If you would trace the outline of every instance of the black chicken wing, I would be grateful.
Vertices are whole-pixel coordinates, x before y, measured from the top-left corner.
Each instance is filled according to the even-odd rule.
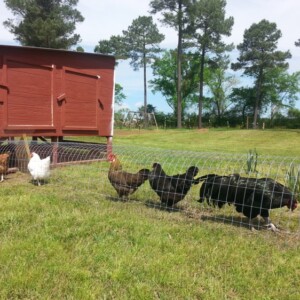
[[[149,182],[151,187],[157,194],[159,196],[162,203],[168,206],[171,206],[175,204],[184,199],[184,198],[190,189],[193,184],[195,184],[194,179],[198,172],[198,168],[194,166],[189,167],[187,171],[182,174],[178,174],[171,176],[167,175],[164,171],[159,163],[153,163],[153,169],[149,175]]]

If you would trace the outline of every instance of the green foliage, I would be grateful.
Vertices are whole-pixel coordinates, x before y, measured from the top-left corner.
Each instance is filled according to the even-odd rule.
[[[30,46],[54,48],[68,49],[77,44],[80,39],[79,35],[74,33],[76,27],[76,23],[84,21],[84,19],[79,11],[74,8],[77,4],[79,0],[70,0],[58,1],[54,0],[44,1],[40,0],[28,1],[24,1],[4,0],[6,5],[16,17],[15,19],[9,19],[4,22],[4,24],[20,43],[25,46]]]
[[[127,116],[129,112],[129,109],[127,108],[120,108],[122,109],[115,110],[114,115],[114,127],[117,128],[121,128],[123,127]]]
[[[99,53],[115,55],[117,59],[130,59],[130,65],[137,71],[141,66],[144,71],[144,107],[147,107],[147,77],[146,73],[147,65],[152,63],[156,56],[161,50],[159,47],[159,43],[164,39],[164,35],[159,33],[159,31],[151,16],[141,16],[131,22],[132,23],[127,30],[123,30],[123,35],[111,36],[110,40],[100,40],[94,51]],[[117,95],[117,103],[120,103],[126,97],[122,93]],[[121,91],[115,89],[118,93]]]
[[[164,39],[164,35],[159,32],[157,25],[153,23],[153,19],[152,16],[141,16],[136,19],[132,21],[132,23],[127,30],[123,30],[123,33],[126,46],[126,50],[130,59],[130,65],[136,70],[143,66],[144,82],[144,112],[146,116],[147,98],[147,65],[151,64],[161,50],[159,47],[159,43],[161,43]],[[147,118],[144,119],[145,125],[147,127]]]
[[[239,88],[233,88],[232,92],[230,95],[231,102],[234,104],[233,111],[237,114],[242,117],[242,122],[246,124],[246,117],[252,115],[253,115],[254,108],[255,104],[255,98],[256,92],[254,87],[241,87]]]
[[[119,105],[122,104],[123,100],[127,98],[126,97],[124,93],[123,92],[123,88],[120,84],[116,83],[115,86],[115,103]]]
[[[189,9],[189,15],[191,19],[188,28],[188,32],[191,38],[191,46],[196,48],[200,58],[199,81],[199,85],[200,87],[198,104],[199,108],[199,120],[198,127],[202,128],[202,114],[203,100],[204,74],[205,64],[208,54],[219,54],[232,50],[232,45],[226,45],[222,40],[222,36],[230,36],[233,23],[233,17],[226,18],[225,8],[226,4],[226,0],[199,0],[193,2]]]
[[[291,57],[290,51],[277,51],[277,43],[281,35],[281,31],[277,27],[275,23],[272,23],[266,20],[263,20],[258,23],[252,24],[250,28],[245,30],[243,42],[236,47],[240,52],[237,63],[232,64],[232,69],[237,70],[244,69],[244,74],[254,78],[256,94],[254,106],[254,128],[256,128],[257,119],[259,110],[263,108],[268,103],[266,100],[264,86],[267,82],[267,75],[269,71],[278,68],[285,71],[288,67],[288,63],[285,60]]]
[[[284,126],[288,128],[298,128],[295,123],[294,127],[290,126],[294,122],[291,122],[290,115],[287,117],[281,114],[283,110],[291,109],[295,104],[298,99],[299,87],[299,74],[298,72],[291,74],[280,68],[273,68],[265,72],[265,80],[262,86],[261,95],[264,105],[260,108],[262,113],[266,113],[267,109],[271,110],[268,118],[260,119],[257,121],[264,122],[270,127],[279,126]],[[242,121],[245,125],[247,116],[253,118],[257,97],[257,91],[255,86],[252,87],[246,87],[234,88],[230,96],[230,99],[233,104],[232,110],[237,116],[241,116]]]
[[[234,22],[233,17],[226,18],[226,11],[225,13],[226,1],[224,0],[196,0],[189,8],[189,15],[192,19],[188,28],[188,32],[194,40],[194,45],[198,48],[200,52],[204,51],[205,55],[208,52],[217,53],[221,53],[226,50],[231,50],[232,45],[227,45],[222,42],[222,36],[230,36],[232,27]]]
[[[170,50],[164,52],[161,58],[156,59],[152,67],[155,78],[150,81],[153,92],[160,91],[165,98],[168,104],[173,110],[176,116],[178,102],[177,101],[177,91],[176,87],[177,79],[177,58],[175,50]],[[198,89],[198,75],[199,61],[197,56],[192,53],[185,53],[182,63],[182,70],[183,76],[181,93],[182,91],[182,101],[183,117],[184,115],[185,109],[189,107],[192,103],[196,103],[197,99]]]
[[[287,186],[296,194],[296,198],[300,196],[300,166],[293,163],[292,163],[286,175],[287,179]]]
[[[112,35],[109,40],[100,40],[94,49],[94,52],[105,54],[114,55],[118,59],[126,59],[128,56],[126,50],[124,38],[123,36],[117,35],[118,36]]]
[[[256,169],[258,161],[258,154],[255,149],[251,150],[251,148],[248,152],[247,157],[247,164],[246,173],[249,174],[253,173],[257,173],[257,169]]]
[[[267,69],[277,67],[285,68],[289,65],[284,61],[292,56],[289,52],[276,51],[278,41],[281,36],[281,31],[277,27],[275,23],[272,23],[266,20],[263,20],[258,23],[252,24],[249,29],[246,29],[244,33],[244,41],[236,47],[241,52],[237,63],[232,65],[234,70],[244,69],[244,73],[255,78],[262,76],[261,72],[263,72]]]
[[[178,34],[177,48],[176,63],[176,71],[177,75],[176,82],[176,98],[177,102],[175,106],[177,111],[177,127],[180,128],[182,127],[182,111],[183,109],[182,88],[183,90],[182,83],[183,74],[182,69],[183,55],[184,49],[183,42],[186,37],[186,30],[190,20],[188,12],[188,8],[191,4],[191,0],[152,0],[150,3],[150,7],[152,8],[151,13],[160,13],[162,16],[161,22],[166,25],[172,27]]]
[[[263,95],[265,103],[271,103],[272,109],[278,111],[283,108],[295,105],[295,101],[298,100],[298,96],[300,91],[300,85],[299,87],[300,79],[300,72],[296,72],[291,75],[285,68],[275,67],[266,71],[265,80],[263,87]]]
[[[161,92],[165,98],[169,106],[174,110],[176,106],[176,78],[177,80],[176,71],[176,58],[174,54],[173,56],[174,51],[170,50],[164,52],[161,58],[156,59],[152,67],[153,69],[154,79],[150,81],[151,86],[153,92]]]
[[[150,104],[147,104],[146,111],[148,113],[156,113],[156,107]],[[138,108],[138,112],[139,111],[142,116],[143,114],[145,110],[146,109],[142,106]]]
[[[185,20],[186,21],[183,17],[184,16],[183,14],[186,8],[187,8],[191,1],[189,0],[152,0],[150,1],[151,13],[154,13],[152,14],[161,13],[163,17],[161,21],[166,25],[178,30],[181,24],[182,25]]]
[[[298,118],[300,121],[300,110],[295,108],[290,108],[288,111],[288,116],[292,118]]]
[[[218,55],[216,60],[214,62],[215,67],[211,67],[207,73],[208,74],[205,78],[206,83],[209,88],[212,95],[208,102],[204,107],[210,108],[209,110],[213,116],[215,116],[217,120],[217,125],[220,126],[222,122],[222,118],[224,117],[226,112],[231,104],[232,104],[230,96],[232,90],[238,83],[238,79],[233,75],[227,72],[229,64],[229,56]]]
[[[164,35],[159,32],[157,25],[153,23],[153,18],[150,16],[141,16],[131,22],[133,23],[128,27],[128,29],[123,31],[124,38],[128,55],[131,59],[130,64],[133,66],[134,70],[138,70],[140,67],[144,67],[148,64],[151,63],[156,56],[155,54],[159,53],[161,50],[158,45],[164,40]]]
[[[85,52],[83,47],[81,46],[77,46],[76,49],[77,52]]]

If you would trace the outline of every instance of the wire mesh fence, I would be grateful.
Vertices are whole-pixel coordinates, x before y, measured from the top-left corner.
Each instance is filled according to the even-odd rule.
[[[300,219],[299,208],[295,210],[299,198],[300,164],[300,158],[265,156],[260,156],[253,152],[244,154],[222,153],[210,153],[183,151],[176,151],[153,148],[114,145],[111,153],[107,153],[107,146],[99,144],[79,143],[72,142],[54,143],[35,142],[27,144],[22,141],[11,141],[0,144],[0,170],[4,175],[4,180],[0,185],[13,187],[17,185],[31,186],[38,185],[54,195],[64,192],[64,196],[67,200],[88,202],[93,201],[127,201],[165,210],[183,212],[194,218],[210,221],[219,222],[256,229],[269,228],[283,232],[300,233]],[[31,152],[37,153],[42,161],[49,156],[51,161],[50,174],[42,170],[47,165],[37,162],[29,171],[28,166]],[[4,153],[9,153],[6,166],[2,158]]]

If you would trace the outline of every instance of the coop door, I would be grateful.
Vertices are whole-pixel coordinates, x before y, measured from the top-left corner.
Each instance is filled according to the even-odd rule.
[[[5,61],[6,66],[4,79],[7,89],[6,110],[4,114],[4,127],[8,129],[36,129],[53,128],[53,66],[45,66],[32,63],[24,62],[6,58]]]
[[[99,108],[97,107],[98,91],[98,86],[99,76],[77,71],[78,70],[65,69],[64,76],[64,92],[61,99],[62,113],[63,114],[62,119],[63,130],[77,131],[92,130],[97,130]]]

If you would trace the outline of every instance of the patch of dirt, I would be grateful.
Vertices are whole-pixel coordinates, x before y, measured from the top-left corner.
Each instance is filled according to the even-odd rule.
[[[207,128],[202,128],[197,130],[199,134],[200,133],[206,133],[210,130]]]
[[[18,171],[19,172],[12,173],[8,173],[10,174],[5,175],[4,180],[0,185],[17,185],[21,183],[29,183],[31,179],[31,177],[29,174]]]

